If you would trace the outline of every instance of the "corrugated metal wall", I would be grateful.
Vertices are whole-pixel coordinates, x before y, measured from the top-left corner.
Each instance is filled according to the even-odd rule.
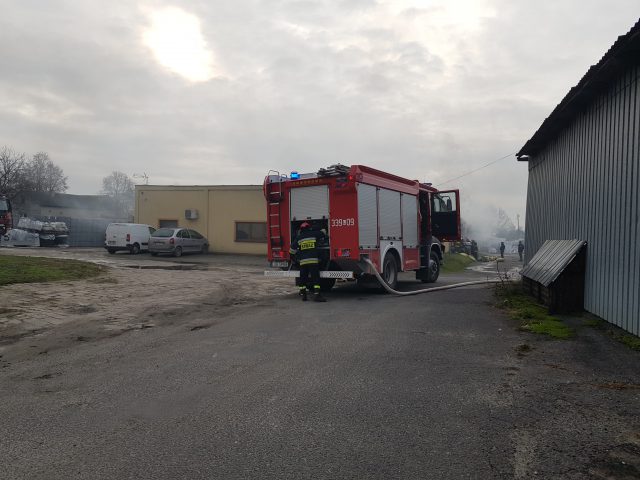
[[[595,102],[537,156],[529,161],[529,177],[527,199],[526,244],[526,262],[530,259],[547,239],[582,239],[588,241],[585,298],[585,309],[630,332],[640,336],[640,244],[639,240],[640,146],[640,96],[638,80],[640,67],[635,67],[614,82],[607,93],[598,97]]]
[[[378,234],[377,199],[377,190],[375,186],[363,184],[357,184],[358,206],[358,214],[359,242],[360,248],[377,248],[379,239]]]
[[[398,192],[382,188],[378,188],[378,206],[379,228],[379,234],[381,239],[390,240],[400,240],[402,236],[401,223],[401,206],[400,193]]]

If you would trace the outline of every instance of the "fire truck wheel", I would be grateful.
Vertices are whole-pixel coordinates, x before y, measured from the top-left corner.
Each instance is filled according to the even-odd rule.
[[[427,269],[427,275],[426,280],[423,280],[423,282],[430,283],[436,282],[439,276],[440,270],[440,263],[439,258],[436,252],[432,251],[430,255],[429,267]]]
[[[395,258],[393,254],[387,253],[384,258],[383,267],[382,277],[387,284],[390,288],[395,289],[397,285],[398,266]]]

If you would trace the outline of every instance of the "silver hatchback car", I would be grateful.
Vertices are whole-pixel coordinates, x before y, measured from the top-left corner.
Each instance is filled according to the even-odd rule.
[[[149,242],[149,252],[154,256],[160,253],[167,253],[179,257],[184,253],[194,252],[195,253],[207,253],[209,246],[207,239],[195,230],[183,228],[160,228],[150,235]]]

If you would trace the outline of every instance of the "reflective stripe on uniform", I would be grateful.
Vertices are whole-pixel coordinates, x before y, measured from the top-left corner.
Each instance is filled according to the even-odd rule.
[[[316,258],[307,258],[309,259],[304,259],[299,262],[301,266],[303,265],[318,264],[319,262],[320,261]]]

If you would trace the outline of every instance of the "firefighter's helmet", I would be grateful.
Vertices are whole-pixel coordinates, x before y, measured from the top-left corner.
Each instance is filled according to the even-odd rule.
[[[310,223],[307,222],[303,222],[300,226],[301,231],[303,229],[309,228],[311,226]]]

